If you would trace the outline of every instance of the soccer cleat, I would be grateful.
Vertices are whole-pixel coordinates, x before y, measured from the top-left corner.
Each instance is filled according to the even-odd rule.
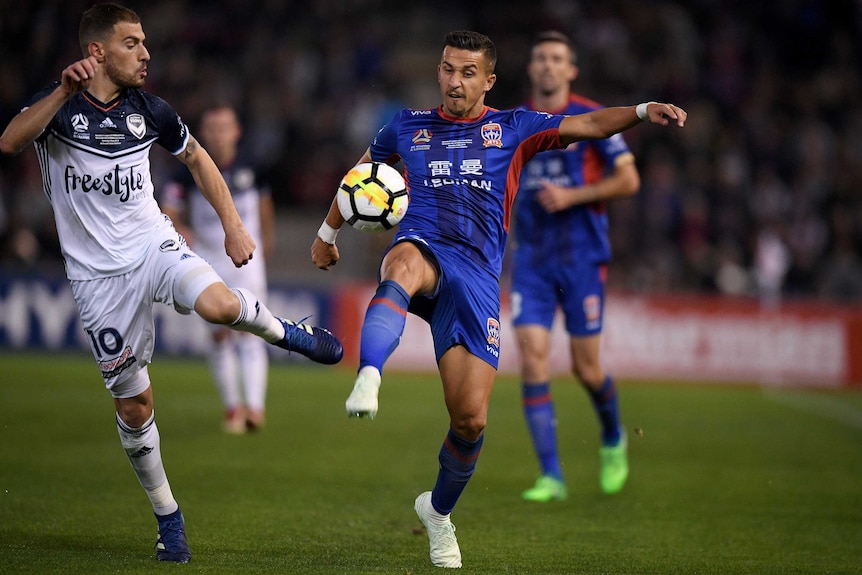
[[[375,417],[378,410],[378,393],[381,382],[381,376],[378,370],[372,366],[366,366],[359,370],[354,387],[345,403],[346,410],[349,417],[365,417],[371,419]]]
[[[277,318],[284,325],[285,334],[284,338],[274,343],[278,347],[299,353],[318,363],[327,364],[336,364],[343,358],[343,347],[340,341],[327,329]]]
[[[191,553],[188,544],[184,524],[184,519],[179,509],[175,512],[165,516],[156,515],[159,527],[158,538],[156,543],[157,557],[158,561],[163,561],[179,563],[189,563],[191,560]]]
[[[619,443],[615,446],[608,446],[600,448],[601,467],[600,474],[600,485],[603,492],[607,494],[614,494],[620,491],[623,487],[627,479],[628,473],[627,448],[627,441],[625,432],[622,432]]]
[[[547,475],[542,475],[536,481],[534,486],[522,492],[521,496],[524,500],[538,502],[548,502],[553,500],[564,501],[567,499],[567,487],[563,481]]]
[[[442,516],[434,509],[431,503],[431,492],[427,491],[419,495],[415,501],[414,508],[429,537],[430,549],[430,557],[432,564],[438,567],[458,568],[462,566],[460,551],[455,534],[455,528],[448,515]]]

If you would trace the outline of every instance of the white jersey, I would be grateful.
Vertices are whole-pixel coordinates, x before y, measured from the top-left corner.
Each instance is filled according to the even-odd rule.
[[[65,262],[67,277],[71,280],[86,280],[121,275],[141,265],[153,233],[172,226],[169,219],[164,216],[154,198],[149,157],[150,147],[156,142],[175,155],[184,150],[189,137],[187,128],[179,116],[164,100],[137,89],[126,89],[112,102],[102,104],[86,93],[78,93],[65,103],[35,142],[43,179],[44,190],[53,208],[61,249]],[[57,84],[34,96],[34,102],[46,96]]]
[[[223,278],[228,285],[234,287],[245,287],[254,291],[265,290],[265,264],[261,248],[256,252],[254,258],[243,268],[236,268],[225,252],[225,235],[218,215],[197,187],[189,171],[181,169],[172,180],[165,185],[159,197],[161,205],[177,211],[185,211],[188,215],[188,222],[193,234],[192,247],[195,252],[208,261]],[[241,219],[251,237],[260,248],[264,245],[261,217],[261,199],[269,196],[269,190],[257,184],[254,168],[239,158],[232,165],[220,170],[231,192],[232,198]]]

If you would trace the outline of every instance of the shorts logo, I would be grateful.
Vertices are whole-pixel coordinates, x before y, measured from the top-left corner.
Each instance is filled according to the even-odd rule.
[[[138,114],[133,114],[126,117],[126,124],[131,134],[135,136],[138,139],[142,139],[146,133],[146,124],[142,115]]]
[[[170,239],[163,242],[159,247],[160,251],[164,252],[171,251],[176,251],[180,249],[180,243],[172,239]]]
[[[598,295],[587,295],[583,300],[583,308],[586,321],[589,326],[597,326],[601,319],[601,301]]]
[[[487,335],[487,343],[496,347],[500,347],[500,334],[501,330],[499,321],[495,318],[488,318],[486,323]]]
[[[134,356],[130,347],[126,347],[120,356],[111,359],[99,361],[98,365],[104,379],[116,377],[136,363],[136,359]]]

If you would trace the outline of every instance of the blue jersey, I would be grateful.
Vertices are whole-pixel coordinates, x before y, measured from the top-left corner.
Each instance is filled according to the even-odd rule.
[[[604,202],[578,205],[563,211],[547,213],[535,198],[543,179],[558,185],[568,187],[588,185],[602,179],[610,173],[619,157],[631,153],[620,133],[606,139],[576,142],[564,150],[553,150],[538,155],[527,164],[521,177],[516,213],[515,236],[518,251],[529,261],[536,266],[546,265],[549,258],[562,267],[577,263],[605,263],[611,260],[611,249],[608,237],[608,222]],[[599,104],[572,94],[568,103],[561,113],[572,115],[584,113],[600,108]]]
[[[399,237],[414,236],[422,239],[439,258],[452,253],[453,260],[477,267],[495,281],[499,280],[511,213],[522,168],[527,161],[538,152],[561,147],[558,127],[564,116],[531,111],[524,108],[502,111],[487,107],[479,117],[467,120],[448,117],[439,108],[424,110],[403,109],[377,134],[369,149],[374,161],[403,160],[410,198],[409,208],[399,227]]]

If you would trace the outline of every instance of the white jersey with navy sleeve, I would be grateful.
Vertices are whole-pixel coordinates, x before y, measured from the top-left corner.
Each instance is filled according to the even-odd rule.
[[[156,142],[175,155],[183,151],[188,141],[188,129],[176,112],[164,100],[137,89],[126,89],[113,102],[101,103],[87,93],[78,93],[67,101],[36,140],[35,145],[43,177],[43,188],[53,208],[67,276],[71,280],[86,280],[120,275],[140,265],[154,231],[172,227],[154,199],[149,157],[150,147]],[[56,83],[34,97],[33,102],[40,100],[56,87]]]
[[[370,148],[371,158],[376,161],[386,161],[396,157],[403,161],[410,195],[410,206],[399,226],[399,236],[414,235],[432,246],[439,259],[440,251],[455,250],[496,279],[500,276],[512,207],[523,165],[538,152],[561,147],[558,127],[563,117],[521,108],[502,111],[487,107],[479,117],[467,120],[448,117],[439,109],[421,110],[403,109],[379,131]]]

